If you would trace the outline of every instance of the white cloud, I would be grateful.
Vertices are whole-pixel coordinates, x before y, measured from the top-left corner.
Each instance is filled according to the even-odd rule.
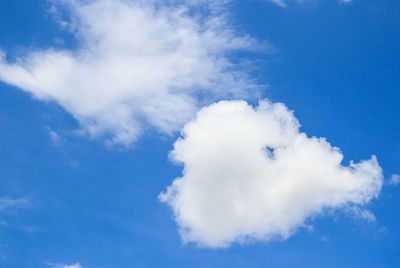
[[[77,264],[70,266],[66,266],[63,268],[82,268],[82,267],[78,262]]]
[[[47,265],[53,268],[82,268],[82,266],[78,263],[77,263],[73,265],[71,265],[57,264],[45,262]]]
[[[26,199],[21,198],[13,199],[6,197],[1,197],[0,200],[0,226],[7,226],[8,224],[7,220],[3,219],[3,216],[5,216],[10,213],[13,213],[18,210],[30,207],[32,205],[30,201]]]
[[[90,1],[68,0],[52,0],[56,4],[52,10],[60,24],[72,31],[79,43],[78,49],[73,51],[53,48],[42,50],[34,50],[13,62],[7,62],[4,53],[0,55],[0,80],[30,93],[37,99],[47,101],[55,101],[73,115],[80,123],[84,131],[94,137],[105,135],[110,137],[113,142],[128,145],[140,135],[146,125],[168,134],[179,129],[194,115],[198,108],[219,98],[246,96],[248,89],[253,87],[247,76],[228,60],[228,54],[238,49],[251,49],[258,45],[248,36],[239,36],[231,29],[221,8],[224,1],[189,0],[185,1],[153,1],[98,0]],[[67,18],[61,16],[60,8],[68,13]],[[204,8],[192,7],[197,4]]]
[[[287,7],[287,2],[295,2],[299,4],[303,4],[311,2],[314,2],[314,0],[293,0],[289,1],[281,0],[266,0],[273,3],[279,6],[283,7]],[[338,0],[340,4],[341,3],[348,4],[352,2],[352,0]]]
[[[0,197],[0,212],[1,212],[12,209],[25,208],[30,206],[31,205],[30,201],[21,198],[15,199],[11,199],[6,197],[2,197],[1,199]]]
[[[267,0],[282,7],[286,7],[286,2],[283,0]]]
[[[391,175],[391,177],[388,182],[389,185],[396,185],[400,184],[400,175],[396,174],[392,174],[394,175]]]
[[[46,128],[52,142],[55,146],[57,146],[61,145],[62,141],[62,140],[59,134],[51,128],[49,127]]]
[[[368,221],[369,222],[374,222],[376,221],[376,217],[375,216],[370,210],[364,209],[357,207],[351,207],[349,210],[350,213],[356,218]]]
[[[202,109],[194,120],[184,127],[181,138],[176,142],[170,156],[175,161],[184,165],[183,176],[175,180],[158,198],[172,207],[184,242],[194,242],[203,247],[225,247],[235,242],[244,243],[255,240],[286,239],[299,228],[305,226],[305,221],[322,213],[326,210],[341,209],[348,210],[354,208],[357,216],[373,220],[373,215],[361,208],[372,199],[378,197],[382,184],[382,171],[374,155],[371,159],[355,163],[351,162],[349,166],[342,166],[343,155],[337,147],[333,147],[323,138],[309,137],[304,133],[299,132],[299,123],[292,113],[282,104],[273,104],[263,100],[256,109],[242,101],[223,101]]]

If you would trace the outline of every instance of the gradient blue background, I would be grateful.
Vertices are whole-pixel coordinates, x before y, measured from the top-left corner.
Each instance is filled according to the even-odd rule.
[[[1,83],[0,88],[0,196],[29,199],[32,203],[30,207],[0,214],[8,224],[0,227],[0,268],[30,268],[47,267],[45,262],[71,264],[78,262],[85,268],[106,267],[112,268],[153,267],[400,267],[400,188],[385,185],[380,198],[369,205],[378,221],[370,223],[338,213],[309,220],[314,230],[303,229],[287,240],[233,247],[221,250],[199,249],[192,245],[181,245],[170,209],[157,201],[157,196],[181,171],[167,159],[175,137],[161,137],[156,133],[147,133],[131,149],[107,148],[102,140],[92,140],[74,135],[72,131],[79,127],[73,118],[54,103],[44,103],[33,100],[28,94]],[[372,153],[377,156],[386,178],[400,170],[400,2],[396,0],[355,0],[349,5],[340,4],[335,0],[322,0],[302,5],[291,3],[288,8],[281,8],[263,0],[245,0],[232,3],[233,20],[239,30],[262,40],[267,40],[277,49],[274,54],[238,55],[254,62],[253,76],[269,86],[263,92],[263,96],[275,101],[283,102],[294,111],[306,134],[325,137],[334,145],[340,147],[345,156],[345,163],[369,158]],[[46,12],[47,4],[45,0],[0,0],[0,48],[8,52],[11,58],[21,55],[28,49],[55,47],[73,48],[76,44],[68,32],[62,31]],[[62,134],[59,145],[53,143],[48,132],[49,127]],[[57,37],[66,40],[63,44],[56,42]]]

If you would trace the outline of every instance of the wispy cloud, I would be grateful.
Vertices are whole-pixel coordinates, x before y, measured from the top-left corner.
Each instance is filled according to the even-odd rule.
[[[24,208],[31,206],[31,202],[29,200],[25,199],[20,199],[22,198],[16,199],[11,199],[6,197],[2,197],[1,199],[0,197],[0,212],[3,212],[8,210]]]
[[[21,209],[23,209],[31,207],[32,205],[31,201],[22,198],[14,199],[6,197],[1,197],[0,200],[0,225],[3,226],[8,226],[8,219],[4,219],[11,214],[13,214],[17,211]]]
[[[84,268],[78,263],[77,263],[73,265],[57,264],[53,263],[45,262],[46,265],[52,268]]]
[[[75,0],[55,1],[52,12],[57,15],[64,28],[70,30],[79,42],[79,48],[75,50],[59,49],[34,50],[14,62],[7,62],[4,55],[0,57],[0,80],[32,94],[35,98],[45,101],[54,100],[73,115],[80,123],[84,132],[96,137],[107,135],[111,142],[129,145],[140,135],[144,128],[152,128],[168,134],[180,129],[195,113],[201,106],[217,99],[248,96],[255,83],[229,58],[230,53],[242,49],[253,49],[261,46],[248,36],[237,34],[230,25],[222,6],[223,1],[142,1],[104,0],[85,1]],[[64,18],[58,10],[63,10],[68,16]],[[55,132],[50,132],[53,138],[57,139]],[[199,4],[203,8],[193,8]]]
[[[288,5],[288,3],[292,2],[300,4],[304,4],[316,1],[314,0],[266,0],[273,3],[279,6],[283,7],[287,7]],[[335,0],[338,1],[339,3],[348,4],[352,2],[352,0]]]
[[[357,219],[365,220],[372,223],[376,221],[376,218],[374,214],[369,210],[360,208],[361,207],[350,207],[352,208],[348,209],[349,213],[355,217]]]
[[[394,175],[391,175],[391,177],[388,182],[389,185],[399,185],[400,183],[400,175],[396,174],[392,174]]]
[[[285,1],[283,0],[267,0],[277,5],[282,7],[286,7],[287,6]]]
[[[52,142],[55,146],[57,146],[61,145],[62,141],[61,137],[60,136],[56,131],[49,127],[46,128],[50,138]]]

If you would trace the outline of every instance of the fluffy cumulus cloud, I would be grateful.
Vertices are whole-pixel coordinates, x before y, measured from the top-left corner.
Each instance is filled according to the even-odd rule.
[[[284,239],[289,237],[309,219],[327,210],[342,209],[346,211],[354,211],[363,218],[374,219],[371,213],[363,209],[363,205],[379,195],[383,179],[381,169],[374,155],[370,159],[356,163],[352,162],[347,166],[342,164],[343,156],[339,148],[333,147],[323,138],[310,137],[299,131],[299,123],[292,113],[282,104],[262,101],[256,109],[242,101],[222,101],[202,109],[197,115],[196,119],[188,123],[182,131],[182,138],[177,140],[170,158],[184,165],[183,176],[175,180],[159,198],[171,206],[175,215],[184,242],[194,242],[201,246],[210,247],[225,247],[235,242],[244,243],[255,240]]]
[[[190,0],[159,1],[123,0],[53,0],[52,12],[62,26],[72,32],[78,42],[78,48],[73,50],[51,48],[43,50],[34,50],[11,62],[6,60],[6,53],[0,53],[0,80],[28,92],[40,100],[57,102],[79,121],[84,131],[94,137],[104,135],[109,136],[112,142],[128,145],[140,135],[145,126],[169,134],[178,129],[193,116],[201,106],[218,98],[229,98],[233,96],[245,96],[252,85],[245,73],[239,71],[235,64],[228,59],[231,52],[241,49],[252,49],[257,46],[251,38],[237,35],[228,24],[223,9],[224,1]]]

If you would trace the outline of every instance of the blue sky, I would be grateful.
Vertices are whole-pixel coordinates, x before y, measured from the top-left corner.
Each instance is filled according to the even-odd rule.
[[[91,1],[95,8],[87,8],[84,3],[71,1],[49,1],[7,0],[0,3],[0,47],[5,55],[0,64],[0,251],[0,267],[21,268],[56,267],[66,268],[127,267],[398,267],[400,263],[399,189],[396,180],[400,170],[400,16],[400,3],[393,1],[354,0],[348,3],[331,0],[287,1],[285,7],[264,0],[234,1],[214,7],[214,0],[198,4],[179,0],[160,10],[148,3],[133,6],[126,16],[114,16],[97,4],[107,3],[118,12],[128,7],[101,0]],[[250,142],[258,138],[256,132],[274,133],[275,121],[294,118],[286,111],[281,118],[269,117],[275,108],[255,108],[262,99],[282,103],[292,111],[308,137],[325,137],[330,144],[339,147],[344,157],[341,166],[327,160],[327,168],[318,160],[336,156],[333,151],[307,151],[299,160],[312,158],[313,169],[299,161],[286,167],[293,175],[282,175],[279,168],[264,173],[243,163],[233,169],[224,169],[231,155],[242,154],[248,159],[259,156],[227,142],[234,139],[245,148],[258,145]],[[266,214],[271,221],[247,217],[249,228],[238,218],[226,223],[226,230],[234,230],[222,238],[221,219],[202,212],[196,214],[204,228],[194,223],[189,214],[207,201],[224,211],[229,200],[220,203],[219,195],[232,185],[230,178],[237,178],[241,183],[252,182],[259,188],[272,189],[270,194],[278,198],[273,209],[264,206],[270,198],[247,191],[238,193],[245,207],[254,209],[256,215]],[[288,133],[288,140],[262,144],[278,152],[282,148],[291,153],[291,141],[300,137],[291,123],[279,133]],[[281,193],[266,181],[252,180],[252,175],[278,178],[293,183],[293,192]],[[178,177],[195,184],[193,189],[181,187],[161,202],[159,195]],[[369,159],[375,154],[383,173],[371,162],[365,162],[365,169],[356,166],[352,175],[342,173],[353,159],[355,163]],[[199,145],[195,128],[185,127],[181,147],[173,146],[187,122],[206,133]],[[184,154],[199,146],[208,161]],[[344,186],[337,194],[319,204],[311,203],[332,193],[341,182]],[[171,14],[184,5],[190,10],[172,20]],[[202,108],[218,101],[243,99],[253,106],[233,101]],[[187,191],[193,194],[193,200],[180,201]],[[255,204],[245,199],[254,194],[259,199]],[[244,132],[240,126],[255,121]],[[289,215],[283,224],[279,214]],[[176,35],[176,29],[183,29],[183,35]],[[308,177],[315,177],[317,183],[310,183]],[[312,200],[305,203],[302,193]],[[260,115],[264,123],[257,125]],[[323,143],[314,141],[318,149]],[[296,211],[302,212],[298,221]],[[273,139],[267,135],[259,139]],[[308,138],[303,144],[313,143]],[[210,35],[201,35],[209,29]],[[324,187],[315,186],[324,181]]]

